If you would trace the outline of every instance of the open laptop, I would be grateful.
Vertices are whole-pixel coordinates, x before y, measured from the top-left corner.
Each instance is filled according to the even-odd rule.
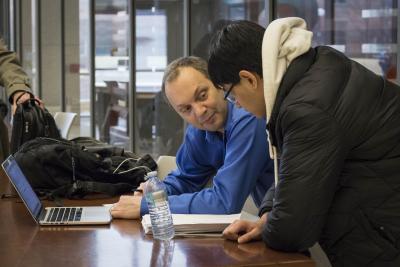
[[[109,211],[109,207],[100,206],[86,207],[47,207],[45,208],[29,183],[13,156],[9,156],[2,164],[3,169],[23,201],[29,212],[37,223],[41,225],[76,225],[91,224],[89,225],[98,224],[109,224],[112,218]]]

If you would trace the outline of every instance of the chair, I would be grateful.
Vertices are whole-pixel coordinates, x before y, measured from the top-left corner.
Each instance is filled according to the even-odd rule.
[[[158,169],[157,168],[158,173],[158,177],[162,180],[163,179],[167,176],[169,172],[173,170],[177,167],[176,162],[176,158],[173,156],[160,156],[157,161]],[[248,196],[247,200],[246,201],[242,210],[253,215],[258,215],[258,209],[255,204],[251,196]],[[210,180],[205,187],[211,187],[212,185],[212,177]]]
[[[173,156],[163,156],[163,155],[159,157],[157,161],[158,168],[157,169],[159,179],[163,180],[169,173],[169,172],[173,170],[177,167],[176,162],[176,158]]]
[[[68,135],[71,128],[73,122],[77,114],[72,112],[56,112],[54,116],[54,117],[56,124],[60,131],[61,136],[66,139],[68,138]]]

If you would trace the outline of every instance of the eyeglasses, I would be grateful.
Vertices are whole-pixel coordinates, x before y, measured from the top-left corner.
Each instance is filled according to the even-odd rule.
[[[234,104],[236,103],[236,99],[234,95],[231,94],[231,92],[233,88],[235,85],[233,82],[227,91],[226,91],[224,95],[224,99],[229,101],[230,102]]]

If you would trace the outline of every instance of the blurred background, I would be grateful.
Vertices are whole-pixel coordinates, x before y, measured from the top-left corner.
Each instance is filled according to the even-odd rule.
[[[133,0],[0,0],[0,33],[10,49],[18,53],[24,68],[31,77],[34,93],[44,100],[50,112],[64,111],[78,113],[68,138],[80,136],[92,136],[109,143],[121,146],[140,154],[149,153],[156,157],[160,155],[175,155],[185,131],[185,124],[164,100],[160,92],[163,72],[168,63],[181,56],[196,55],[206,59],[211,34],[222,27],[230,20],[250,20],[266,27],[271,20],[281,17],[296,16],[304,18],[314,34],[314,45],[330,45],[379,74],[398,82],[398,1],[384,0],[338,0],[334,1],[320,0],[279,0],[271,1],[249,0],[161,0],[155,1]],[[0,90],[0,96],[5,99],[4,90]]]

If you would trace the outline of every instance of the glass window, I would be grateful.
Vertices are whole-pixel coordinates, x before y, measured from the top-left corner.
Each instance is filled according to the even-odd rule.
[[[10,24],[10,8],[9,4],[10,4],[8,0],[0,0],[0,38],[2,38],[5,44],[9,45],[11,42],[10,38],[10,34],[11,32],[9,30],[11,25]]]
[[[333,47],[377,73],[385,76],[394,81],[397,77],[397,1],[388,0],[382,1],[359,0],[349,1],[344,0],[338,1],[314,0],[305,1],[295,0],[277,0],[277,16],[281,17],[296,16],[304,18],[307,22],[309,29],[313,31],[314,35],[313,45],[329,45]]]
[[[43,99],[47,109],[54,113],[62,110],[62,98],[66,103],[65,111],[78,113],[70,132],[68,138],[73,138],[79,136],[90,136],[90,114],[89,110],[90,104],[89,69],[89,0],[74,0],[64,1],[42,0],[39,5],[37,1],[21,1],[21,32],[22,51],[21,55],[23,67],[31,78],[34,93]],[[62,95],[63,78],[64,77],[65,95]],[[38,48],[37,32],[41,34]],[[62,60],[64,52],[64,67]],[[62,17],[61,11],[65,11]],[[40,20],[36,17],[40,15]],[[38,59],[40,55],[40,65]],[[38,87],[40,78],[40,88]]]
[[[213,33],[229,23],[229,20],[248,20],[256,22],[265,27],[267,25],[268,17],[264,0],[215,0],[191,0],[191,13],[190,22],[191,28],[190,34],[191,54],[207,59],[210,39]]]
[[[62,67],[62,54],[61,43],[62,39],[61,22],[61,0],[40,0],[37,7],[41,10],[36,14],[40,16],[40,49],[36,48],[35,51],[41,51],[37,54],[40,58],[40,63],[36,61],[36,68],[41,68],[35,78],[40,80],[40,88],[36,88],[41,92],[41,97],[45,104],[47,109],[53,114],[57,111],[61,110]],[[34,42],[34,47],[38,43]]]
[[[128,0],[102,0],[94,1],[95,9],[95,69],[94,114],[90,114],[90,34],[89,23],[90,19],[89,0],[54,1],[50,0],[36,1],[21,1],[22,54],[24,67],[32,78],[34,93],[42,97],[51,112],[60,111],[64,103],[66,111],[78,113],[78,117],[71,130],[69,137],[90,136],[90,123],[92,115],[95,122],[95,137],[103,141],[129,149],[132,147],[130,136],[135,136],[137,141],[133,146],[138,154],[151,153],[155,158],[160,154],[175,155],[183,137],[183,121],[168,105],[160,93],[162,76],[167,64],[184,53],[183,26],[183,1],[135,1],[135,25],[129,25]],[[129,84],[129,58],[135,59],[136,85]],[[130,95],[135,89],[136,97],[134,114],[128,114]],[[129,37],[131,27],[135,27],[136,33],[134,40],[136,49],[135,53],[128,50],[133,39]],[[129,133],[129,124],[135,121],[135,133]],[[61,95],[62,81],[65,82],[65,95]],[[129,120],[129,116],[135,116],[135,120]]]
[[[21,44],[22,50],[19,56],[20,56],[22,66],[27,74],[31,79],[32,89],[36,95],[38,92],[36,86],[36,79],[35,75],[36,73],[36,68],[34,68],[35,64],[35,56],[33,42],[33,36],[35,36],[34,31],[35,31],[36,21],[34,20],[35,16],[33,13],[34,9],[33,5],[35,1],[21,1],[21,7],[20,5],[21,14],[20,18],[21,28],[21,34],[20,32],[21,40]]]
[[[95,113],[96,137],[102,141],[128,149],[130,148],[129,127],[129,116],[128,112],[129,104],[129,96],[131,88],[129,84],[129,23],[128,0],[103,0],[101,1],[95,1],[95,99]]]
[[[64,44],[65,62],[65,105],[66,112],[73,112],[78,114],[74,121],[73,125],[69,134],[69,138],[81,136],[90,136],[90,120],[91,116],[90,111],[90,79],[89,74],[90,62],[89,16],[89,0],[69,0],[64,2],[64,18],[67,20],[64,24],[65,30]]]
[[[9,49],[14,50],[12,46],[10,46],[11,41],[10,38],[10,21],[9,12],[10,14],[9,2],[5,0],[0,0],[0,38],[1,40]],[[3,87],[0,86],[0,99],[7,103],[7,98],[6,93]]]
[[[21,38],[22,50],[20,55],[23,68],[31,79],[31,83],[34,94],[40,97],[44,102],[48,110],[52,113],[59,111],[61,107],[62,67],[61,60],[62,56],[61,43],[61,0],[47,0],[39,1],[21,1]]]
[[[136,110],[135,114],[136,118],[137,140],[136,149],[140,154],[145,153],[151,153],[155,159],[160,155],[175,155],[182,141],[183,131],[183,121],[165,100],[161,92],[162,79],[165,68],[170,62],[179,57],[183,56],[183,1],[136,1],[136,99]]]

